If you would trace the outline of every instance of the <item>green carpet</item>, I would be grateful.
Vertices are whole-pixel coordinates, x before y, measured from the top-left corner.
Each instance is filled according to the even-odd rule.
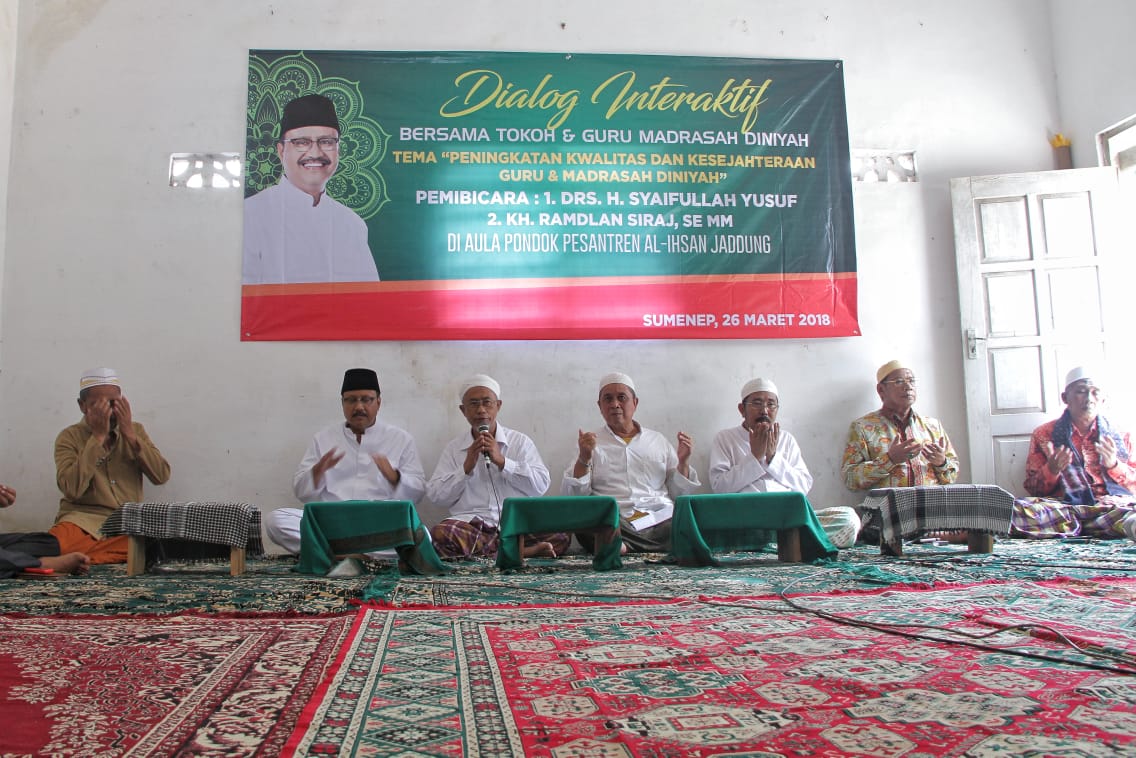
[[[1128,541],[1071,542],[1002,540],[991,555],[971,555],[960,547],[909,546],[903,558],[881,557],[877,549],[862,547],[841,551],[839,559],[811,565],[778,563],[774,553],[724,553],[721,568],[683,568],[668,562],[663,555],[626,555],[623,570],[594,572],[589,557],[574,555],[559,559],[534,559],[526,569],[502,574],[490,560],[453,562],[454,574],[443,577],[400,576],[390,565],[372,564],[363,576],[337,579],[293,573],[294,558],[249,560],[246,575],[229,577],[227,564],[171,564],[141,576],[127,577],[124,566],[96,566],[88,576],[49,580],[0,580],[0,615],[92,614],[96,615],[185,613],[318,615],[351,612],[365,594],[379,604],[403,607],[426,606],[528,604],[539,605],[652,601],[680,598],[750,596],[872,590],[894,585],[935,586],[993,581],[1136,576],[1136,548]]]
[[[1099,541],[1091,543],[1061,543],[1054,541],[1005,540],[997,543],[994,554],[969,554],[963,546],[907,546],[903,558],[880,556],[878,548],[859,547],[840,552],[839,559],[808,564],[778,563],[775,553],[733,553],[721,555],[721,568],[684,568],[667,561],[666,555],[625,556],[623,570],[594,573],[586,556],[530,560],[528,568],[504,575],[488,561],[455,562],[456,572],[444,577],[413,577],[377,576],[370,589],[371,596],[382,597],[386,604],[402,607],[424,606],[526,604],[552,605],[565,603],[654,601],[683,598],[747,596],[872,590],[894,585],[933,586],[1015,580],[1039,581],[1065,577],[1136,576],[1136,548],[1128,541]]]
[[[318,615],[348,612],[354,608],[350,601],[360,597],[374,576],[333,579],[299,574],[291,571],[295,558],[249,559],[246,573],[238,577],[229,576],[229,563],[174,563],[142,575],[127,577],[125,565],[95,565],[88,575],[49,580],[12,579],[0,581],[0,615],[92,614],[96,615],[185,613],[242,614],[252,613]]]

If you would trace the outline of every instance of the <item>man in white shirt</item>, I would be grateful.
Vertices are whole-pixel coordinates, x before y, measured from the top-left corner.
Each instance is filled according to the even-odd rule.
[[[376,373],[372,369],[354,368],[346,370],[341,389],[342,408],[345,421],[332,424],[315,434],[294,476],[293,485],[295,496],[301,503],[358,500],[376,501],[389,500],[419,501],[425,491],[425,476],[413,438],[406,431],[376,420],[381,403],[380,389]],[[300,524],[303,514],[303,508],[281,508],[268,513],[264,528],[270,539],[290,553],[300,553]]]
[[[293,100],[285,106],[276,148],[283,172],[280,182],[246,199],[244,217],[243,284],[259,284],[376,281],[380,278],[369,246],[367,225],[355,212],[326,194],[326,185],[338,168],[340,144],[339,122],[331,100],[321,95],[311,94]]]
[[[571,496],[603,495],[616,498],[620,509],[620,526],[624,547],[630,552],[666,552],[670,550],[673,497],[693,493],[700,485],[696,471],[689,463],[694,441],[681,430],[677,436],[677,451],[661,433],[643,427],[633,419],[639,403],[634,383],[628,375],[616,372],[601,377],[597,404],[606,425],[594,432],[578,431],[578,456],[565,472],[560,494]],[[591,553],[594,547],[594,535],[581,533],[576,535],[582,546]]]
[[[427,485],[427,496],[436,505],[449,508],[448,516],[431,530],[435,550],[443,559],[494,557],[498,549],[502,502],[508,497],[538,497],[544,495],[550,485],[550,474],[530,437],[496,422],[502,404],[499,383],[488,375],[478,374],[466,379],[459,391],[459,408],[471,428],[447,444]],[[568,549],[572,537],[567,533],[525,535],[524,556],[558,557]]]
[[[792,491],[807,495],[814,482],[794,437],[776,421],[780,405],[778,389],[770,379],[758,378],[745,383],[741,391],[741,402],[737,405],[743,421],[740,425],[723,430],[716,435],[711,453],[709,476],[711,488],[715,493],[774,492]],[[816,510],[817,517],[829,538],[839,548],[848,548],[854,544],[860,528],[860,520],[854,509],[844,506]]]

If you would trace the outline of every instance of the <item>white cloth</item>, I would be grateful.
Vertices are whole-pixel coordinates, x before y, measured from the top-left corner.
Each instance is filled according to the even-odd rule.
[[[795,491],[807,495],[813,485],[813,478],[804,461],[795,438],[783,428],[779,433],[776,454],[768,464],[755,458],[751,453],[749,441],[749,431],[740,425],[720,431],[715,437],[710,457],[709,480],[712,491],[716,493],[767,492]]]
[[[246,199],[244,207],[244,227],[243,284],[375,281],[379,278],[374,258],[368,245],[368,232],[365,222],[353,211],[324,193],[317,205],[312,206],[312,197],[282,177],[280,183]]]
[[[815,511],[818,520],[829,539],[837,549],[846,549],[851,547],[855,544],[862,525],[862,521],[854,508],[846,506],[833,506]]]
[[[597,444],[592,457],[592,468],[580,478],[573,477],[575,461],[569,464],[561,484],[561,494],[567,496],[604,495],[617,499],[622,517],[629,518],[638,510],[649,514],[651,525],[665,522],[673,516],[674,497],[693,493],[701,484],[693,466],[689,467],[689,478],[679,474],[677,452],[661,433],[642,427],[629,444],[605,426],[596,431]]]
[[[375,424],[365,430],[361,443],[356,441],[356,435],[341,421],[324,428],[315,434],[294,476],[293,485],[294,494],[302,503],[356,500],[406,500],[417,502],[425,493],[425,476],[413,437],[403,430],[377,420]],[[265,519],[265,530],[270,539],[290,553],[298,554],[300,550],[300,524],[303,508],[280,508],[269,513]],[[311,467],[333,447],[345,454],[337,464],[325,472],[321,486],[315,487]],[[372,455],[384,455],[400,475],[398,485],[391,485],[373,460]]]
[[[498,526],[503,500],[509,497],[539,497],[547,492],[551,479],[549,472],[532,440],[522,433],[508,428],[498,422],[495,435],[496,442],[505,458],[505,466],[500,470],[491,461],[488,466],[480,459],[470,473],[466,474],[464,468],[467,451],[474,441],[470,431],[458,436],[447,444],[427,485],[427,497],[433,504],[450,509],[447,518],[470,522],[476,517],[489,526]]]
[[[793,491],[807,495],[813,483],[813,478],[804,461],[795,438],[782,428],[779,434],[776,454],[768,464],[755,458],[750,450],[749,431],[740,425],[720,431],[715,438],[711,452],[709,476],[712,491],[716,493],[771,492]],[[854,509],[846,506],[835,506],[814,511],[825,533],[837,548],[846,549],[854,545],[862,523]]]

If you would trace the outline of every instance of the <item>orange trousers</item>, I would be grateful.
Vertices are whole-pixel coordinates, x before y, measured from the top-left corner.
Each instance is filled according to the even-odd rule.
[[[128,539],[126,535],[102,539],[97,539],[75,524],[68,522],[62,522],[51,527],[48,532],[55,536],[59,542],[61,555],[71,552],[79,552],[88,555],[92,564],[127,563]]]

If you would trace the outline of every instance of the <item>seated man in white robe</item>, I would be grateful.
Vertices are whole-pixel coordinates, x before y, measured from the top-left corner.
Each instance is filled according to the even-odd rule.
[[[741,425],[723,430],[716,435],[711,452],[709,475],[711,488],[716,493],[775,492],[792,491],[807,495],[814,482],[795,439],[788,431],[782,430],[776,419],[780,407],[777,386],[770,380],[758,377],[743,385],[738,410],[742,417]],[[839,549],[849,548],[855,543],[860,527],[860,519],[853,508],[844,505],[815,510],[816,514],[829,539]]]
[[[315,434],[294,476],[293,486],[295,495],[300,502],[382,501],[395,500],[417,502],[425,493],[425,476],[413,437],[406,431],[376,419],[382,402],[376,373],[372,369],[355,368],[346,370],[341,389],[342,409],[345,421],[333,423]],[[302,508],[281,508],[268,513],[264,528],[270,539],[290,554],[300,553]],[[368,554],[376,558],[394,558],[394,550]]]

